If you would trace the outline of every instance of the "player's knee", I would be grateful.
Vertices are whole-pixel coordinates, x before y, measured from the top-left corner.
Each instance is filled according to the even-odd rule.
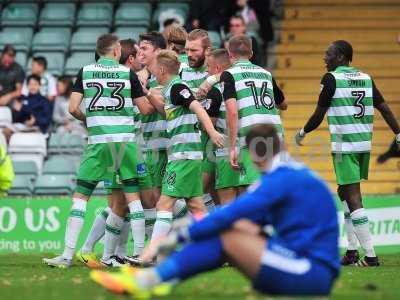
[[[196,214],[205,214],[207,213],[207,209],[204,204],[203,200],[199,197],[200,198],[194,198],[187,202],[188,209],[191,213]]]
[[[156,207],[157,211],[172,211],[172,208],[175,202],[176,201],[174,201],[168,197],[164,197],[162,195],[157,203]]]
[[[234,229],[226,231],[223,234],[222,232],[221,238],[223,246],[224,252],[229,256],[230,253],[232,253],[232,251],[235,251],[236,245],[238,241],[238,231]]]

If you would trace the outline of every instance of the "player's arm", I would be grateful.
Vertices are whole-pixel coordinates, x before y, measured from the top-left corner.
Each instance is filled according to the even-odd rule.
[[[150,102],[156,109],[159,112],[163,115],[165,115],[165,108],[164,110],[165,104],[165,100],[161,93],[160,89],[153,88],[151,89],[150,89],[146,96],[147,98]]]
[[[77,119],[85,123],[86,119],[86,118],[85,114],[81,111],[80,107],[83,97],[84,90],[83,89],[83,84],[82,75],[83,69],[80,69],[72,89],[72,92],[70,96],[69,105],[69,113]]]
[[[214,85],[220,81],[221,74],[217,74],[207,77],[207,78],[200,86],[197,91],[196,96],[200,98],[206,97],[206,96],[211,90]]]
[[[314,130],[319,127],[322,122],[327,111],[330,105],[331,100],[335,92],[336,87],[336,83],[335,79],[332,74],[326,73],[321,81],[321,86],[322,88],[319,97],[318,103],[316,108],[314,112],[309,119],[305,125],[295,136],[295,140],[298,145],[302,145],[302,141],[306,134]]]
[[[277,84],[274,78],[272,78],[273,88],[274,97],[275,105],[278,109],[283,110],[287,110],[288,106],[287,102],[285,100],[284,94]]]
[[[230,163],[233,168],[237,169],[239,168],[238,159],[238,154],[236,149],[238,132],[238,113],[237,98],[234,79],[232,75],[226,71],[221,74],[221,83],[224,85],[223,98],[225,102],[226,116],[226,122],[228,133],[228,141],[230,157]]]
[[[248,191],[240,196],[229,204],[221,208],[216,210],[200,221],[190,225],[187,231],[183,230],[181,239],[188,241],[207,239],[208,238],[213,237],[232,227],[237,220],[246,219],[251,220],[255,215],[260,216],[260,212],[265,212],[266,215],[269,215],[269,208],[284,200],[287,190],[286,185],[282,183],[287,181],[287,176],[286,179],[283,171],[271,175],[267,175],[261,179],[261,181],[250,187]],[[273,189],[269,188],[274,185]]]
[[[223,136],[216,131],[207,113],[199,102],[195,98],[191,91],[186,85],[182,84],[175,84],[171,89],[171,100],[172,104],[177,105],[185,106],[191,110],[191,111],[197,115],[197,117],[212,140],[217,146],[222,147],[224,141]]]
[[[385,121],[394,133],[396,136],[396,141],[399,145],[400,143],[400,128],[399,124],[392,111],[386,102],[385,102],[383,97],[380,92],[376,87],[374,81],[373,84],[373,97],[374,107],[378,109]]]
[[[141,84],[136,74],[132,71],[130,73],[131,92],[131,96],[138,108],[141,114],[146,115],[148,115],[154,112],[155,110],[154,106],[149,102],[145,95]]]
[[[207,99],[211,101],[210,105],[206,109],[206,111],[210,118],[214,126],[215,126],[218,116],[219,116],[221,104],[223,100],[221,92],[216,88],[211,88],[211,90],[207,93],[206,98]]]

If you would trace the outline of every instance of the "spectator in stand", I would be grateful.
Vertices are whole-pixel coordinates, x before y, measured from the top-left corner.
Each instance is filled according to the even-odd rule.
[[[40,94],[41,83],[41,78],[36,75],[30,75],[27,79],[28,96],[22,96],[20,100],[14,101],[12,106],[13,112],[13,124],[2,131],[8,141],[14,132],[23,131],[28,132],[37,131],[41,131],[42,133],[46,133],[51,121],[51,116],[50,105],[47,99]]]
[[[68,133],[81,134],[83,135],[87,133],[82,123],[71,115],[68,110],[69,103],[69,99],[72,89],[72,81],[71,77],[67,76],[62,76],[58,79],[57,86],[57,97],[55,98],[53,116],[53,121],[56,128],[56,133]]]
[[[247,34],[249,35],[252,41],[253,57],[249,60],[253,63],[257,65],[261,65],[261,60],[258,42],[257,41],[254,37],[247,33],[247,27],[244,18],[240,15],[235,15],[230,18],[229,28],[229,32],[226,38],[225,43],[226,44],[229,39],[233,36],[235,36]]]
[[[3,47],[0,59],[0,106],[11,105],[12,100],[19,98],[21,95],[22,84],[24,80],[25,75],[23,69],[19,64],[15,62],[16,50],[12,45],[8,44]]]
[[[57,81],[55,77],[47,71],[47,59],[42,56],[33,57],[31,65],[31,74],[39,76],[41,79],[41,87],[40,91],[41,95],[47,98],[50,102],[54,101],[57,95]],[[25,95],[29,94],[26,82],[25,82],[22,89],[22,94]],[[54,105],[52,103],[52,108]]]
[[[257,16],[255,10],[251,7],[249,5],[248,0],[237,0],[237,4],[238,10],[236,14],[236,15],[240,15],[243,19],[248,30],[254,32],[258,32],[259,28],[259,24]]]
[[[210,31],[219,31],[221,27],[227,20],[228,12],[227,8],[231,7],[229,0],[221,0],[217,1],[213,0],[192,0],[188,19],[190,24],[188,25],[188,29],[202,29]]]

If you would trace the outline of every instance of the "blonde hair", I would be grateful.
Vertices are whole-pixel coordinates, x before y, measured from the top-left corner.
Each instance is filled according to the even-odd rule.
[[[211,50],[210,56],[214,58],[218,63],[219,64],[224,66],[228,66],[231,64],[228,51],[226,49],[220,48],[221,49],[216,49],[212,51]]]
[[[169,74],[177,75],[179,74],[180,64],[177,54],[174,51],[170,50],[162,50],[157,56],[157,63],[165,68]]]
[[[175,25],[171,25],[166,29],[165,33],[165,37],[169,46],[171,46],[171,50],[175,51],[176,53],[181,54],[184,52],[185,43],[188,35],[186,29],[181,26]]]
[[[211,41],[210,39],[207,31],[202,29],[194,29],[188,34],[187,39],[187,40],[192,41],[199,39],[203,40],[202,41],[202,44],[204,48],[208,48],[211,47]]]

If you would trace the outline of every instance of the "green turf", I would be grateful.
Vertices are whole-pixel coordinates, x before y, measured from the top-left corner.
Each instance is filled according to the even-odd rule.
[[[96,286],[88,277],[89,269],[77,263],[69,270],[52,269],[40,264],[42,256],[36,255],[32,256],[20,255],[0,255],[0,299],[25,299],[34,300],[45,299],[68,300],[91,299],[101,300],[112,299],[130,299],[124,296],[115,296]],[[400,266],[400,255],[387,255],[382,257],[383,264],[380,268],[368,269],[361,269],[353,267],[343,268],[340,278],[336,283],[331,299],[342,299],[361,300],[378,299],[392,300],[399,299],[400,276],[398,274]],[[273,298],[258,295],[252,292],[249,283],[239,274],[231,268],[224,268],[218,271],[199,276],[177,287],[173,294],[165,299],[244,299],[248,300],[263,299],[271,299]]]

